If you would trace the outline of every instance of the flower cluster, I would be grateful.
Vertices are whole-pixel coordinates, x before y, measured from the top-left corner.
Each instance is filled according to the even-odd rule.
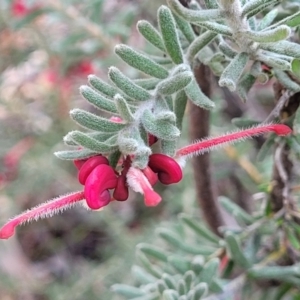
[[[262,125],[213,138],[208,138],[197,142],[177,150],[173,158],[164,154],[158,153],[149,155],[148,165],[143,169],[132,166],[132,157],[128,155],[121,158],[116,168],[110,166],[107,158],[103,155],[98,155],[82,160],[75,160],[74,163],[78,170],[78,180],[84,186],[84,190],[56,198],[24,212],[8,221],[0,230],[0,239],[6,239],[12,236],[17,226],[29,221],[51,216],[85,200],[88,207],[93,210],[97,210],[107,205],[113,200],[124,201],[128,198],[129,188],[144,195],[144,201],[147,206],[155,206],[159,204],[161,200],[161,196],[153,190],[153,186],[158,180],[164,184],[169,184],[178,183],[182,178],[182,168],[178,162],[182,163],[184,159],[193,155],[198,155],[225,144],[243,140],[250,137],[259,135],[268,132],[273,132],[279,135],[289,135],[292,131],[288,126],[281,124],[271,124],[269,125]],[[149,138],[149,144],[153,144],[157,139],[150,135]],[[113,190],[112,195],[108,190]]]

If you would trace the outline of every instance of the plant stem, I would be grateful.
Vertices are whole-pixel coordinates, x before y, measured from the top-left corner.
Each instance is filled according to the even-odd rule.
[[[205,219],[210,228],[217,234],[220,235],[218,228],[224,225],[224,222],[219,205],[217,201],[215,189],[215,184],[212,179],[211,173],[210,156],[209,152],[196,157],[194,157],[192,162],[194,171],[194,175],[196,186],[196,194]],[[209,135],[209,125],[210,113],[208,111],[196,106],[191,102],[189,102],[190,139],[193,140],[201,139]],[[210,82],[211,74],[209,68],[202,64],[200,64],[194,68],[194,74],[197,81],[204,94],[210,97],[212,92],[211,84]]]

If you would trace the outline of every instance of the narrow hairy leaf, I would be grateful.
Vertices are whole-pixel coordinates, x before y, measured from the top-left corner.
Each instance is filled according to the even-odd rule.
[[[248,61],[249,57],[247,53],[242,52],[235,56],[225,69],[222,74],[219,80],[219,85],[221,86],[225,86],[231,91],[235,91],[236,89],[236,85],[243,72],[244,69]]]
[[[224,17],[219,9],[196,10],[193,10],[183,7],[178,0],[167,0],[167,3],[173,12],[187,21],[191,23],[196,23],[210,20],[214,20],[221,19]]]
[[[145,254],[150,256],[158,260],[165,262],[167,262],[167,260],[169,253],[166,252],[160,248],[157,247],[153,245],[144,243],[141,243],[137,245],[137,248]]]
[[[265,1],[265,3],[248,13],[247,17],[248,19],[255,16],[256,15],[260,13],[265,9],[267,9],[270,5],[274,5],[278,4],[281,0],[271,0],[269,1]]]
[[[176,14],[173,14],[173,16],[176,22],[178,27],[188,42],[190,43],[194,40],[195,36],[195,34],[190,23],[185,20],[181,18]]]
[[[191,270],[187,271],[184,275],[184,280],[188,291],[189,290],[190,290],[194,280],[196,276],[195,277],[195,273]]]
[[[272,133],[270,135],[265,141],[259,150],[257,154],[257,161],[261,162],[262,161],[266,158],[268,153],[269,153],[275,142],[276,134]]]
[[[258,31],[262,30],[268,27],[274,21],[278,14],[278,9],[272,9],[261,19],[257,28]]]
[[[200,299],[207,294],[208,290],[208,286],[207,283],[203,282],[201,282],[193,288],[195,292],[193,300],[197,300]]]
[[[287,41],[279,41],[281,42],[273,43],[262,43],[260,44],[260,48],[273,52],[289,56],[300,59],[300,46],[299,44]]]
[[[254,84],[256,80],[255,76],[249,73],[247,73],[243,75],[238,84],[237,88],[237,92],[243,102],[246,102],[248,98],[248,96],[247,96],[250,90]]]
[[[174,101],[174,112],[176,116],[176,125],[180,130],[182,127],[182,123],[186,107],[187,101],[187,96],[185,92],[186,91],[179,91],[176,95]]]
[[[162,280],[165,282],[166,286],[170,289],[174,289],[175,291],[176,287],[176,282],[172,276],[166,273],[164,275],[163,273]]]
[[[145,129],[150,133],[159,138],[167,140],[173,140],[180,136],[180,130],[169,122],[162,120],[157,120],[155,116],[150,110],[146,109],[144,112],[142,119],[142,123]]]
[[[160,79],[152,78],[145,78],[141,79],[138,79],[134,80],[134,83],[143,88],[147,90],[151,90],[155,89],[156,85],[160,82]]]
[[[215,104],[202,92],[197,83],[195,80],[191,80],[193,81],[184,89],[187,96],[194,104],[205,109],[211,109],[215,107]]]
[[[219,7],[217,1],[215,0],[204,0],[204,1],[206,8],[211,9],[217,9]]]
[[[252,16],[253,11],[261,10],[261,9],[266,7],[266,5],[270,5],[275,2],[277,1],[275,0],[249,0],[251,1],[247,1],[247,2],[243,7],[242,12],[242,16],[247,16],[251,15]]]
[[[232,48],[224,41],[221,41],[219,44],[219,48],[222,52],[223,53],[228,57],[230,58],[234,58],[237,54],[237,52]]]
[[[293,59],[293,60],[291,64],[291,69],[293,73],[296,77],[300,79],[300,60],[298,59]]]
[[[132,113],[128,104],[124,98],[119,94],[116,94],[114,98],[117,108],[118,111],[122,119],[128,123],[131,123],[135,121],[135,119]]]
[[[131,270],[133,276],[136,280],[142,284],[154,283],[156,280],[156,278],[152,275],[150,274],[141,267],[136,265],[134,265]]]
[[[122,91],[128,96],[132,98],[140,101],[144,101],[149,100],[151,96],[148,91],[135,84],[135,83],[121,72],[118,68],[114,67],[110,67],[108,73],[108,75],[111,81]]]
[[[137,28],[140,33],[147,41],[160,50],[164,52],[166,51],[162,38],[159,32],[155,29],[153,25],[147,21],[143,20],[139,20],[137,24]]]
[[[90,85],[98,91],[107,96],[111,98],[117,93],[118,93],[118,90],[114,87],[105,82],[101,79],[94,75],[89,75],[88,77],[88,81]]]
[[[113,292],[117,293],[127,298],[131,298],[136,297],[145,296],[146,292],[139,288],[127,285],[128,284],[113,284],[111,288]]]
[[[177,292],[178,291],[172,290],[166,290],[163,292],[162,299],[163,300],[179,300],[179,296]]]
[[[161,151],[162,153],[167,155],[171,157],[173,157],[175,155],[177,146],[177,141],[175,140],[169,141],[171,140],[161,140]]]
[[[298,84],[289,77],[285,72],[278,69],[274,69],[274,74],[280,83],[289,90],[290,90],[294,92],[299,92],[300,90],[300,85]]]
[[[123,128],[124,128],[125,124],[119,123],[114,122],[102,117],[97,116],[93,114],[80,109],[74,109],[70,111],[70,115],[73,120],[80,125],[85,128],[102,132],[115,132],[119,131]]]
[[[187,288],[184,280],[182,279],[180,279],[177,284],[177,290],[180,296],[181,295],[185,295],[187,292]]]
[[[261,42],[265,43],[276,42],[287,39],[291,33],[291,29],[286,25],[282,25],[272,29],[261,31],[246,31],[244,34],[250,39],[256,42]]]
[[[87,86],[81,86],[80,89],[80,91],[83,97],[90,103],[101,110],[112,113],[117,113],[117,110],[114,102],[101,94],[97,92],[91,88]]]
[[[134,50],[130,47],[126,45],[122,44],[115,46],[115,53],[123,60],[129,65],[136,69],[156,78],[165,79],[168,75],[168,71],[160,65],[149,58],[149,57]]]
[[[204,265],[203,269],[200,274],[199,278],[200,282],[208,283],[206,284],[209,286],[210,286],[217,273],[219,265],[219,261],[220,262],[218,258],[212,258]]]
[[[178,271],[179,273],[184,274],[189,270],[190,270],[191,264],[189,260],[183,256],[177,255],[169,255],[168,257],[168,261],[174,269]]]
[[[76,160],[85,159],[93,156],[97,154],[96,152],[85,149],[82,149],[78,150],[74,150],[58,151],[53,154],[60,159],[67,160]]]
[[[190,228],[197,234],[200,236],[198,237],[204,238],[209,241],[215,244],[218,244],[220,239],[220,238],[211,231],[189,216],[187,215],[181,214],[180,217],[181,220]]]
[[[299,11],[295,13],[291,15],[290,15],[276,23],[269,27],[271,28],[275,28],[280,25],[284,24],[290,27],[295,27],[299,25],[300,25],[300,11]]]
[[[190,71],[186,71],[188,72],[184,72],[176,74],[160,82],[157,86],[157,92],[163,95],[170,95],[175,93],[178,92],[183,89],[191,82],[193,78],[193,73]]]
[[[175,21],[169,8],[165,6],[161,6],[158,11],[158,20],[160,29],[165,47],[168,53],[172,60],[175,64],[179,64],[183,63],[183,55],[178,35],[177,33]]]
[[[191,62],[194,58],[197,53],[211,42],[217,35],[217,33],[209,31],[207,31],[201,35],[194,40],[189,47],[187,51],[187,60]]]
[[[272,279],[285,280],[287,276],[288,277],[293,276],[300,276],[300,266],[298,263],[297,265],[289,266],[270,266],[258,267],[254,267],[248,270],[248,275],[253,278],[260,279]]]
[[[138,250],[136,253],[136,256],[138,260],[149,273],[155,277],[159,279],[162,277],[163,273],[161,269],[156,266],[152,264],[146,256],[145,254]]]
[[[240,220],[247,225],[249,225],[253,223],[254,221],[253,217],[250,215],[244,210],[239,206],[227,198],[223,196],[220,196],[218,199],[222,207],[231,215],[239,220]]]
[[[270,52],[261,52],[257,54],[257,59],[271,67],[276,68],[282,70],[290,70],[291,68],[291,63],[288,61],[279,57],[277,57],[274,55],[270,54]]]
[[[101,153],[107,153],[112,152],[118,149],[117,140],[117,136],[115,136],[111,138],[104,143],[100,142],[84,133],[83,133],[79,131],[72,131],[68,133],[68,136],[72,139],[79,145],[85,148],[94,152]]]
[[[251,265],[250,263],[244,254],[244,252],[236,236],[231,233],[227,233],[225,236],[226,245],[230,256],[232,260],[238,264],[238,265],[244,269],[248,269]]]
[[[213,22],[207,21],[199,23],[195,24],[201,27],[203,27],[206,29],[216,33],[219,34],[230,37],[232,36],[232,32],[230,28],[228,26]]]

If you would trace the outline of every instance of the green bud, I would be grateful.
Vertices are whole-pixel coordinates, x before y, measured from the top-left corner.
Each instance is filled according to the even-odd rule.
[[[235,56],[225,69],[222,74],[219,80],[219,84],[221,87],[225,86],[231,91],[235,91],[236,89],[236,85],[243,72],[244,69],[248,61],[249,57],[247,53],[242,52]]]
[[[70,115],[73,120],[80,125],[85,128],[102,132],[117,132],[121,130],[121,129],[125,127],[125,124],[119,123],[114,122],[102,117],[97,116],[93,114],[80,109],[74,109],[70,111]]]
[[[130,47],[126,45],[122,44],[115,46],[115,53],[123,60],[129,65],[136,69],[156,78],[163,79],[167,78],[168,76],[168,71],[160,65],[149,58],[149,57],[134,50]]]
[[[160,34],[154,27],[154,26],[147,21],[143,20],[139,20],[137,24],[137,28],[140,33],[147,41],[160,50],[164,52],[166,51],[162,38]]]
[[[177,32],[176,27],[175,21],[169,8],[165,6],[161,6],[158,11],[158,20],[160,29],[165,47],[168,53],[172,60],[175,64],[179,64],[183,63],[183,55]]]
[[[157,92],[163,95],[170,95],[175,93],[183,89],[191,82],[193,78],[193,73],[190,71],[185,72],[179,73],[164,80],[160,82],[157,86]]]
[[[80,89],[80,91],[83,97],[90,103],[101,110],[112,113],[117,113],[117,110],[114,102],[101,94],[97,92],[91,88],[87,86],[81,86]]]
[[[194,257],[191,263],[191,268],[195,273],[197,276],[203,269],[204,263],[205,261],[203,256],[198,255]]]
[[[211,109],[215,107],[215,104],[203,93],[195,80],[191,80],[193,81],[184,89],[187,96],[194,104],[205,109]]]
[[[179,1],[177,0],[167,0],[168,5],[174,13],[175,13],[180,17],[191,23],[196,23],[211,20],[216,20],[221,19],[224,17],[219,9],[196,10],[194,10],[188,9],[181,5]]]

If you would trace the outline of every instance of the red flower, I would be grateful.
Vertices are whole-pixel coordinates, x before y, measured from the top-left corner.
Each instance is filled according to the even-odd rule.
[[[30,10],[26,5],[23,0],[15,0],[12,2],[11,9],[12,15],[18,17],[23,17],[27,15],[30,11]]]

